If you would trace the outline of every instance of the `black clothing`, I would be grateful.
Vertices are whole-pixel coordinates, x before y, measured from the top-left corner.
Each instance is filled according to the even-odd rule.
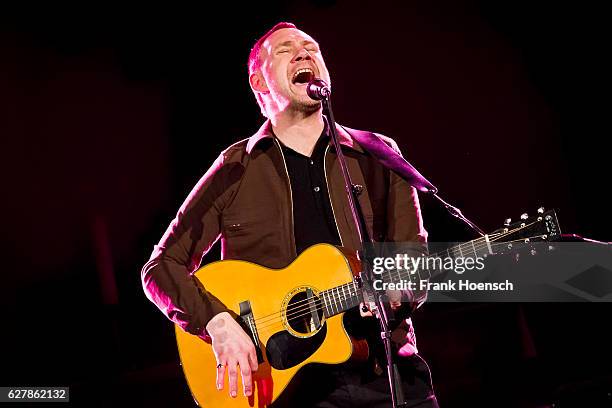
[[[386,408],[391,406],[391,398],[386,369],[375,372],[372,365],[376,347],[370,344],[372,354],[367,363],[355,363],[349,362],[337,365],[309,364],[301,369],[285,390],[272,406],[276,408],[287,407],[308,407],[331,408],[349,407]],[[325,153],[329,146],[329,137],[324,130],[317,142],[310,157],[304,155],[280,143],[291,185],[295,241],[297,254],[317,243],[341,244],[329,196],[325,171]],[[403,390],[408,407],[421,408],[438,408],[431,381],[429,369],[423,359],[419,355],[408,358],[395,357],[402,380]],[[345,315],[345,324],[349,323],[347,329],[350,333],[355,325],[363,329],[365,323],[354,309]],[[377,334],[378,324],[372,323],[377,327],[369,327]]]
[[[378,375],[372,371],[367,364],[349,363],[329,366],[322,364],[309,364],[302,368],[292,380],[287,388],[272,405],[273,408],[289,407],[294,408],[314,407],[319,408],[390,408],[392,404],[386,369],[381,370]],[[433,391],[429,368],[424,360],[418,354],[407,358],[395,357],[401,377],[404,400],[408,408],[439,408],[436,398]]]
[[[293,210],[294,230],[297,254],[299,254],[312,245],[319,243],[328,243],[334,245],[341,245],[339,236],[329,196],[325,171],[325,154],[329,144],[329,138],[324,132],[317,142],[310,157],[301,154],[286,146],[281,143],[282,150],[291,184]]]

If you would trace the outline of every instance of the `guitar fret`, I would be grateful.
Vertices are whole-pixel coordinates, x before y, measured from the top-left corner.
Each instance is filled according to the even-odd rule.
[[[347,304],[351,307],[354,301],[353,297],[350,291],[348,284],[347,285],[347,290],[348,294],[347,299]]]
[[[327,312],[327,315],[330,316],[331,314],[328,301],[327,302],[326,296],[326,292],[328,291],[323,291],[322,294],[323,301],[325,308]]]
[[[336,310],[334,314],[338,313],[339,310],[337,305],[336,298],[333,292],[333,287],[331,290],[332,300],[333,298],[334,307]]]
[[[330,291],[330,292],[333,302],[334,307],[333,305],[334,314],[337,314],[339,310],[338,304],[338,300],[334,292],[334,288],[333,287]]]
[[[350,308],[353,305],[354,301],[352,294],[350,290],[350,288],[349,284],[346,284],[347,294],[348,292],[347,299],[347,303]]]
[[[489,252],[489,254],[493,254],[492,248],[491,247],[489,238],[488,234],[484,236],[487,246],[487,248]]]
[[[335,309],[337,314],[340,310],[341,306],[341,301],[338,296],[337,293],[337,288],[332,288],[332,294],[334,299]],[[335,289],[335,293],[334,291]]]
[[[461,254],[457,252],[457,247],[453,247],[455,248],[452,248],[451,253],[453,258],[457,258],[461,256]]]
[[[324,313],[328,318],[358,305],[362,300],[359,295],[361,293],[357,282],[354,281],[320,292],[320,295],[324,309]],[[398,271],[398,276],[401,276],[401,271]]]

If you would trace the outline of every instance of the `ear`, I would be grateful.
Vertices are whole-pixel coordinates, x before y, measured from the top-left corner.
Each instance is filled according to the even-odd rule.
[[[268,93],[269,91],[267,84],[261,73],[262,72],[258,70],[250,75],[249,78],[249,82],[251,87],[254,92],[259,93]]]

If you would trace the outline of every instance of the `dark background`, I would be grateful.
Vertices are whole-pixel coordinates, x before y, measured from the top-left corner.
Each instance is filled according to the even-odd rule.
[[[0,123],[2,191],[1,203],[3,264],[0,303],[3,313],[0,385],[71,385],[73,403],[86,406],[129,403],[135,406],[192,406],[178,362],[172,326],[145,297],[140,285],[140,269],[188,192],[224,147],[255,132],[263,120],[247,83],[246,60],[252,43],[278,20],[292,21],[319,41],[333,79],[335,118],[348,126],[378,131],[396,139],[408,159],[439,187],[441,194],[487,231],[500,227],[503,220],[543,206],[557,209],[563,231],[611,241],[607,198],[610,125],[608,96],[604,91],[610,32],[604,9],[595,4],[521,1],[407,2],[298,1],[201,6],[110,5],[106,3],[29,5],[0,11]],[[602,304],[449,305],[427,304],[415,318],[420,350],[432,367],[434,384],[442,406],[549,406],[603,406],[610,383],[610,306]],[[450,241],[470,235],[427,197],[422,197],[423,214],[432,241]],[[216,249],[206,260],[219,256]]]

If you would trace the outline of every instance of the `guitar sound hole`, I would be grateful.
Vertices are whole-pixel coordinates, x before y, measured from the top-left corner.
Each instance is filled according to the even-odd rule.
[[[308,359],[323,343],[326,337],[327,329],[325,324],[321,301],[310,287],[299,287],[289,294],[284,303],[285,311],[284,321],[286,329],[271,336],[266,345],[267,358],[271,366],[279,370],[291,368]]]
[[[286,313],[286,320],[289,327],[299,335],[308,336],[319,330],[323,322],[323,312],[321,302],[319,298],[314,296],[308,300],[307,292],[303,291],[293,296],[287,304]]]

